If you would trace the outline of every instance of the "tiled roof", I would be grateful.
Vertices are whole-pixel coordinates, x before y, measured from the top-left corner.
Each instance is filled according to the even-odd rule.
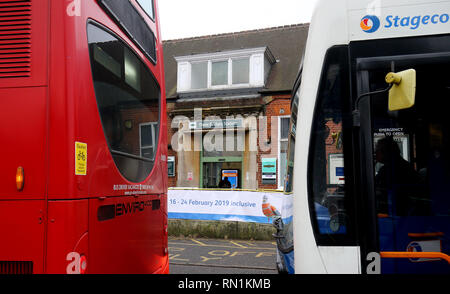
[[[167,98],[173,98],[177,96],[176,88],[177,86],[177,65],[174,57],[234,50],[252,48],[263,47],[267,46],[275,57],[277,63],[273,65],[265,87],[261,92],[285,92],[291,90],[298,72],[308,33],[309,24],[297,24],[284,26],[230,33],[163,41],[165,69],[166,89]]]

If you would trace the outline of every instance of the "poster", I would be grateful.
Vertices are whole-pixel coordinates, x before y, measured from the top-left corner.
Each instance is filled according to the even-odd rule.
[[[277,163],[277,159],[275,158],[263,158],[261,159],[262,163],[262,178],[263,184],[276,184],[277,176],[276,178]]]
[[[168,156],[168,176],[171,177],[175,177],[175,157],[173,156]]]
[[[341,152],[337,154],[330,154],[329,157],[329,165],[328,163],[329,171],[329,184],[332,185],[344,185],[345,183],[344,170],[344,156]]]
[[[262,207],[264,195],[267,197],[267,201],[279,211],[286,224],[292,217],[293,203],[293,199],[292,195],[286,195],[283,193],[255,191],[218,191],[191,189],[175,189],[169,189],[168,194],[168,213],[169,219],[215,220],[265,223],[272,223],[272,219],[264,215]]]
[[[237,170],[222,170],[222,179],[223,181],[226,177],[227,178],[231,185],[231,189],[235,189],[238,188],[239,178],[239,171]]]

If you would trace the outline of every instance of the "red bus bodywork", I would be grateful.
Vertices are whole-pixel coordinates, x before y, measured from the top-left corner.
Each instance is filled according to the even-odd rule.
[[[156,38],[157,64],[150,61],[95,0],[7,0],[0,0],[0,136],[1,140],[0,197],[0,273],[68,273],[81,268],[75,263],[83,262],[81,273],[168,273],[167,222],[167,144],[165,90],[162,48],[157,12],[153,22],[134,0],[130,0],[153,31]],[[107,28],[125,42],[148,67],[160,86],[159,134],[154,166],[145,180],[138,183],[128,181],[116,167],[103,131],[94,89],[88,46],[87,24],[91,20]],[[86,175],[76,175],[75,142],[83,142],[87,147]],[[99,220],[99,210],[102,206],[111,208],[114,215],[107,220]],[[23,167],[24,185],[21,191],[16,185],[16,170]]]

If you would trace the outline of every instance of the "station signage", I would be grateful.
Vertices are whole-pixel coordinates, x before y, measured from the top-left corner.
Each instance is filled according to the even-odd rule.
[[[223,120],[219,119],[217,120],[207,120],[190,122],[189,125],[189,129],[193,130],[210,129],[228,129],[241,128],[244,126],[243,119],[227,119]]]

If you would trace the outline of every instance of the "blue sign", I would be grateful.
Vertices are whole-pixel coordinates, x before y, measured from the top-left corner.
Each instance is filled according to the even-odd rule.
[[[238,188],[238,181],[239,171],[237,170],[222,170],[222,180],[225,180],[223,179],[228,178],[228,180],[231,184],[231,188],[233,189]]]

